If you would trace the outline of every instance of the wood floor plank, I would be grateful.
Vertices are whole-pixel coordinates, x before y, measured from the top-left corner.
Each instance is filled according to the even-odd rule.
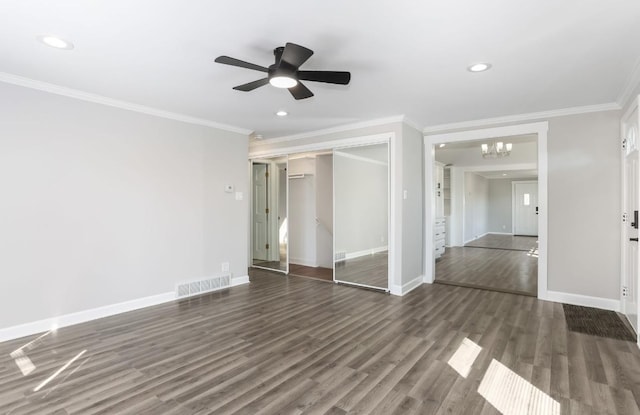
[[[61,329],[46,336],[24,352],[36,369],[24,377],[11,353],[38,336],[0,343],[0,413],[21,414],[181,414],[191,415],[244,413],[323,414],[373,413],[378,414],[500,414],[478,391],[491,364],[498,362],[559,403],[563,414],[640,414],[640,351],[634,343],[568,332],[561,305],[519,295],[442,285],[422,285],[403,297],[261,271],[251,271],[251,284]],[[467,338],[480,349],[465,378],[448,363]],[[85,353],[39,390],[33,390],[84,349]]]

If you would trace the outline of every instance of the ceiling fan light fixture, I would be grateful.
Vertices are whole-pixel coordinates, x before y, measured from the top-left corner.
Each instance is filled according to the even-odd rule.
[[[290,88],[294,87],[298,84],[297,80],[291,77],[287,76],[274,76],[269,79],[269,83],[273,86],[279,88]]]

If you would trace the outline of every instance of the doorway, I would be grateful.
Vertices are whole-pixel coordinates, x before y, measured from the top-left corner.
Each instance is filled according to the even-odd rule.
[[[289,173],[287,178],[289,185],[289,250],[290,254],[289,275],[299,277],[303,277],[332,282],[333,278],[333,159],[332,152],[324,152],[294,154],[289,156]]]
[[[425,223],[426,243],[425,283],[437,282],[438,267],[443,268],[449,264],[448,271],[466,277],[478,270],[485,271],[488,277],[486,281],[493,281],[505,275],[506,270],[522,269],[524,263],[534,284],[524,292],[517,293],[547,298],[546,265],[547,234],[546,230],[547,218],[546,200],[547,194],[547,163],[546,146],[548,122],[535,123],[432,135],[425,136],[425,178],[427,185],[426,199],[427,215]],[[500,222],[499,228],[489,229],[488,220],[484,214],[466,213],[465,208],[467,203],[476,201],[487,206],[487,212],[493,213],[488,201],[484,201],[489,182],[498,182],[497,178],[482,177],[497,174],[509,176],[510,172],[534,170],[538,183],[538,216],[534,213],[538,227],[538,238],[533,237],[538,246],[522,247],[514,234],[512,218],[512,183],[506,184],[507,197],[505,207],[510,218]],[[461,219],[455,221],[445,217],[448,244],[441,258],[436,262],[435,233],[438,216],[438,203],[436,192],[436,161],[449,168],[451,215]],[[464,153],[462,149],[454,150],[465,142],[477,147],[457,164],[443,159],[438,160],[436,154],[438,149],[449,148],[458,153]],[[519,149],[518,138],[531,142],[533,159],[522,158]],[[485,148],[507,148],[511,154],[483,157]],[[502,266],[492,266],[500,260],[520,254],[522,260],[511,259]],[[444,261],[448,255],[455,258],[448,263]],[[529,192],[529,206],[532,206],[532,192]],[[536,231],[526,230],[527,235],[535,235]],[[507,288],[507,292],[516,292],[520,290]],[[456,193],[456,186],[465,190]],[[463,265],[455,270],[452,264]],[[487,167],[487,161],[492,161],[494,165]]]
[[[286,177],[287,165],[287,157],[278,157],[278,158],[255,160],[251,161],[251,177],[252,181],[251,206],[251,262],[252,266],[285,273],[288,272],[288,234],[287,183],[282,177]]]

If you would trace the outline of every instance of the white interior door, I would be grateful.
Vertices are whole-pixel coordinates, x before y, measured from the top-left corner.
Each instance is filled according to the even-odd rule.
[[[253,248],[253,260],[269,260],[267,247],[268,241],[268,222],[267,218],[268,198],[268,170],[266,164],[253,164],[253,239],[254,243]]]
[[[514,209],[513,216],[513,231],[514,235],[538,236],[538,185],[537,181],[524,181],[522,182],[513,182],[513,205]]]
[[[623,131],[625,140],[624,153],[624,211],[625,216],[623,236],[624,238],[623,249],[622,310],[637,333],[639,324],[638,317],[639,308],[638,295],[638,290],[640,283],[639,263],[640,251],[638,240],[638,212],[640,208],[640,193],[639,189],[640,183],[639,177],[640,173],[638,149],[638,112],[637,107],[623,122]]]

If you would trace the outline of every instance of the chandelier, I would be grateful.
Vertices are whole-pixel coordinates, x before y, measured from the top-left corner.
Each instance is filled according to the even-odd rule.
[[[511,152],[512,148],[512,143],[494,142],[490,144],[485,143],[481,145],[481,152],[483,158],[499,158],[509,156]]]

